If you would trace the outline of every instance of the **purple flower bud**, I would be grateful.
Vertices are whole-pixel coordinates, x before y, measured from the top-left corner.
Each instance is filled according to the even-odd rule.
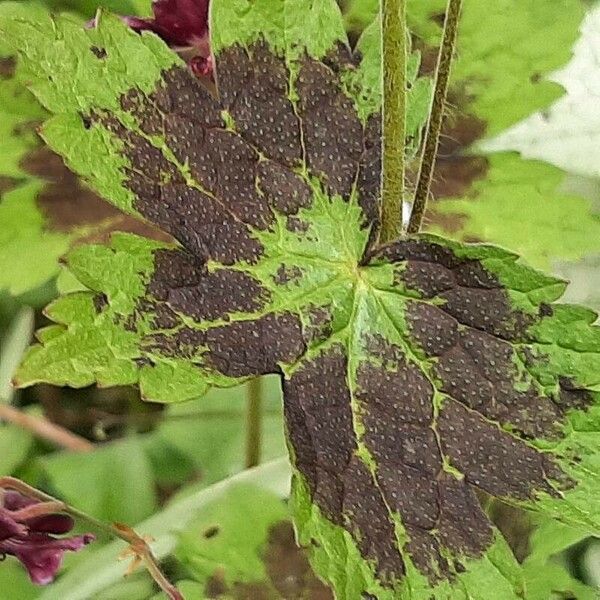
[[[64,551],[77,551],[95,539],[89,534],[60,539],[53,536],[69,532],[75,523],[69,516],[52,513],[27,517],[26,508],[40,503],[14,491],[4,491],[0,497],[0,555],[11,555],[20,560],[27,570],[32,581],[37,584],[43,585],[52,582],[61,564]]]
[[[130,26],[137,31],[148,29],[160,36],[167,44],[174,48],[208,48],[207,40],[208,32],[208,0],[154,0],[153,5],[154,19],[130,19]]]

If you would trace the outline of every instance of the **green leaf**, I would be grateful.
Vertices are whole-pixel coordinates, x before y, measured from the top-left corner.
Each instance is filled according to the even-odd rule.
[[[224,496],[204,508],[202,515],[192,521],[180,537],[176,554],[196,580],[206,583],[213,575],[223,573],[223,581],[229,586],[239,582],[260,582],[267,578],[266,567],[261,557],[270,529],[281,521],[286,519],[288,512],[280,498],[273,494],[251,486],[238,486],[230,488]]]
[[[547,269],[559,261],[573,261],[600,251],[600,215],[583,196],[563,191],[564,174],[556,168],[501,153],[488,159],[482,155],[481,139],[514,125],[534,111],[544,111],[564,93],[562,87],[545,76],[567,62],[583,15],[583,6],[579,0],[553,0],[541,3],[534,0],[504,0],[491,5],[474,0],[465,0],[463,17],[459,33],[457,59],[453,68],[452,105],[438,162],[434,195],[437,201],[430,206],[428,229],[434,232],[442,232],[464,241],[476,240],[501,244],[516,249],[532,265]],[[565,140],[562,135],[553,146],[557,150]]]
[[[22,48],[35,93],[55,115],[43,130],[48,142],[118,206],[139,213],[171,234],[179,244],[164,244],[129,235],[114,235],[111,247],[87,246],[73,251],[66,262],[88,290],[64,296],[47,309],[55,324],[41,331],[18,376],[23,384],[44,380],[72,385],[139,383],[145,397],[166,402],[198,397],[211,386],[228,387],[269,372],[281,376],[288,441],[294,465],[293,506],[301,542],[312,549],[314,567],[333,584],[339,598],[482,599],[523,597],[523,571],[479,505],[477,491],[599,531],[600,330],[592,325],[597,315],[583,308],[557,304],[566,284],[522,265],[513,253],[491,246],[461,244],[424,234],[377,247],[380,169],[379,111],[360,87],[347,86],[347,77],[370,67],[340,42],[341,18],[332,4],[297,0],[246,3],[217,0],[212,4],[218,96],[213,96],[154,35],[133,35],[117,18],[102,16],[98,29],[84,32],[66,20],[24,19],[16,5],[6,4],[0,19],[0,31]],[[305,45],[295,18],[304,11],[316,28]]]
[[[547,600],[557,595],[561,597],[573,597],[579,600],[597,600],[597,590],[575,579],[569,572],[559,554],[589,536],[585,530],[569,527],[552,520],[540,519],[530,539],[530,552],[523,564],[524,571],[527,584],[528,600]]]
[[[61,453],[44,457],[40,462],[55,491],[70,504],[100,519],[112,522],[136,523],[152,514],[158,508],[150,464],[139,439],[133,436],[124,440],[102,446],[90,453]]]
[[[525,161],[513,154],[500,154],[489,158],[485,177],[474,181],[470,188],[462,197],[445,199],[436,203],[434,210],[435,214],[429,228],[433,232],[441,233],[449,231],[464,239],[490,241],[513,249],[526,258],[530,264],[540,267],[554,265],[559,258],[563,261],[573,261],[600,251],[600,215],[591,201],[575,193],[561,190],[565,175],[556,168],[541,162]]]
[[[155,556],[159,561],[170,555],[176,548],[179,535],[193,519],[202,515],[203,509],[224,496],[229,488],[240,485],[251,485],[273,492],[283,499],[289,492],[290,471],[287,459],[280,459],[243,472],[231,478],[199,491],[183,495],[174,499],[163,509],[136,526],[136,531],[142,535],[147,535],[154,540],[151,544]],[[51,586],[39,595],[38,600],[54,600],[58,597],[64,600],[87,600],[118,582],[122,581],[125,565],[116,558],[126,548],[126,544],[118,540],[99,548],[95,545],[89,545],[79,555],[83,558]],[[182,590],[188,589],[185,585]]]
[[[28,77],[3,40],[0,45],[0,220],[3,224],[0,234],[0,291],[6,290],[13,295],[20,295],[40,287],[58,274],[60,258],[76,240],[95,234],[100,239],[102,233],[114,229],[139,231],[143,227],[139,222],[128,219],[86,188],[65,166],[61,159],[44,146],[36,130],[47,114],[25,86]],[[44,9],[38,4],[23,1],[18,8],[22,13],[34,17]],[[79,27],[83,24],[80,18],[72,16],[73,24]],[[69,7],[75,9],[78,3],[81,10],[85,10],[84,3],[72,2]],[[59,8],[66,8],[65,2]]]
[[[523,120],[481,146],[487,151],[517,150],[523,157],[543,160],[567,171],[586,176],[596,177],[600,176],[600,162],[596,151],[600,137],[600,120],[596,109],[600,92],[600,68],[598,64],[598,51],[596,41],[600,31],[600,9],[596,8],[588,13],[581,27],[581,36],[574,48],[572,60],[563,69],[550,75],[550,80],[564,87],[567,93],[546,110],[529,115]]]
[[[246,386],[240,386],[235,388],[224,390],[213,389],[201,400],[169,406],[164,419],[152,435],[149,446],[156,449],[155,455],[168,449],[185,458],[200,475],[201,485],[206,486],[243,470],[245,464],[244,447],[246,435],[245,431],[246,415]],[[262,459],[268,461],[283,455],[286,450],[281,421],[281,395],[278,377],[263,378],[262,404],[263,410],[261,438],[262,446]]]
[[[564,65],[571,57],[571,47],[577,38],[579,26],[584,14],[584,4],[579,0],[551,0],[541,3],[534,0],[503,0],[491,4],[473,0],[465,0],[459,35],[459,53],[452,72],[454,81],[468,98],[469,112],[486,123],[488,135],[499,132],[535,111],[548,106],[563,94],[563,88],[543,76]]]
[[[39,586],[34,585],[29,579],[24,569],[16,561],[10,560],[6,560],[2,565],[0,572],[0,587],[7,598],[13,598],[21,600],[37,600],[39,596]]]
[[[46,114],[23,84],[16,69],[16,62],[11,53],[0,47],[0,220],[3,224],[0,234],[0,290],[8,289],[11,294],[20,294],[40,286],[58,271],[58,259],[68,248],[69,238],[65,233],[48,231],[46,227],[47,220],[37,203],[37,199],[44,187],[43,182],[28,173],[24,164],[25,157],[39,148],[39,140],[34,131],[33,124],[42,120]]]

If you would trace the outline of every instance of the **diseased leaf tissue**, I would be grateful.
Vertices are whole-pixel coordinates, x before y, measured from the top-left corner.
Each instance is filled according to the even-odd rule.
[[[336,6],[299,0],[258,1],[241,11],[242,1],[213,4],[213,41],[216,57],[217,93],[213,96],[154,36],[130,34],[115,18],[102,17],[98,30],[82,32],[65,20],[43,27],[19,17],[19,7],[11,5],[0,16],[0,28],[24,43],[24,60],[34,76],[33,91],[56,116],[46,125],[45,138],[97,189],[120,207],[139,213],[178,241],[171,246],[126,234],[115,235],[111,248],[87,245],[70,253],[69,267],[91,291],[62,297],[47,310],[57,324],[42,330],[21,371],[23,385],[42,380],[71,385],[139,383],[146,397],[173,402],[196,396],[212,385],[227,386],[264,373],[281,373],[290,452],[295,466],[294,503],[301,541],[312,546],[315,566],[333,585],[339,598],[487,598],[492,585],[498,598],[524,597],[517,565],[480,506],[481,492],[599,530],[600,502],[594,491],[598,460],[600,334],[590,310],[555,304],[565,284],[521,265],[515,255],[495,247],[459,244],[424,234],[378,248],[380,160],[380,118],[377,44],[358,45],[364,52],[349,52]],[[296,24],[306,19],[315,26],[308,41]],[[69,50],[61,42],[68,34],[73,41]],[[80,64],[76,77],[68,61]],[[52,58],[39,63],[38,51]]]

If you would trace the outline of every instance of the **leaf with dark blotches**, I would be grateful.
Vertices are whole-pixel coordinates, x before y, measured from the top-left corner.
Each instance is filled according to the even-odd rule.
[[[4,5],[0,13],[0,31],[22,48],[34,92],[53,114],[42,135],[92,186],[118,206],[154,222],[178,241],[170,245],[130,235],[115,235],[110,247],[87,245],[69,253],[68,267],[90,291],[61,297],[46,311],[55,324],[41,330],[18,375],[21,385],[42,381],[75,386],[138,383],[147,398],[167,402],[196,398],[212,386],[230,386],[265,372],[281,375],[287,436],[294,465],[293,504],[300,542],[311,548],[313,566],[332,584],[339,598],[483,599],[524,597],[522,572],[508,546],[482,510],[479,499],[491,496],[599,531],[600,330],[592,325],[596,315],[586,309],[557,304],[565,283],[521,265],[514,254],[492,246],[464,245],[424,234],[376,247],[380,202],[380,45],[364,39],[350,52],[336,3],[305,0],[215,0],[212,6],[212,40],[216,63],[217,91],[206,89],[154,35],[129,32],[116,18],[102,14],[97,30],[84,31],[66,19],[24,18],[15,4]]]
[[[56,276],[59,270],[59,259],[74,243],[90,239],[99,240],[113,230],[141,232],[147,235],[157,235],[157,231],[115,209],[84,185],[64,164],[61,158],[46,147],[37,133],[37,128],[48,115],[25,85],[26,77],[13,52],[3,39],[0,43],[0,224],[0,291],[20,295],[40,286]],[[23,3],[22,10],[35,14],[36,9],[33,4]]]

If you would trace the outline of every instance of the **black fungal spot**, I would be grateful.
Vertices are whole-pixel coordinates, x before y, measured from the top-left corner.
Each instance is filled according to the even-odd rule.
[[[109,304],[107,295],[103,293],[99,293],[94,295],[93,299],[93,303],[96,313],[100,314],[103,310]]]
[[[342,507],[343,497],[343,474],[357,445],[353,433],[350,395],[345,379],[347,359],[341,346],[334,346],[315,359],[307,362],[295,372],[289,380],[284,380],[284,408],[289,438],[296,454],[297,465],[306,479],[314,499],[329,519],[338,524],[343,524]]]
[[[304,345],[300,322],[297,316],[287,313],[272,314],[252,320],[234,322],[230,324],[211,328],[206,331],[205,343],[208,349],[206,356],[207,364],[225,375],[239,377],[279,372],[279,363],[292,363],[304,352]]]
[[[220,527],[215,525],[210,527],[205,530],[203,534],[204,538],[209,539],[213,538],[218,535],[220,531]]]
[[[90,49],[93,54],[99,59],[102,60],[106,58],[107,56],[107,52],[105,48],[103,48],[96,46],[91,46]]]
[[[312,194],[310,187],[302,177],[273,161],[263,161],[258,165],[259,188],[270,204],[280,213],[286,215],[296,214],[300,208],[309,206]]]
[[[332,326],[332,313],[329,308],[321,307],[309,307],[306,312],[308,319],[308,323],[305,327],[305,338],[308,345],[311,345],[326,340],[331,336],[333,331]]]
[[[310,228],[310,223],[299,218],[292,216],[287,218],[286,224],[286,228],[293,233],[302,234],[306,233]]]
[[[15,57],[9,56],[11,57],[0,57],[0,79],[9,79],[13,77],[15,72],[16,65],[16,61]]]
[[[300,117],[303,125],[304,141],[308,166],[314,171],[326,176],[326,187],[331,194],[338,194],[345,198],[349,196],[358,173],[360,161],[363,156],[363,130],[351,100],[342,92],[338,76],[324,64],[306,58],[302,62],[296,85],[299,97]]]
[[[80,117],[83,125],[86,130],[90,129],[92,125],[92,120],[89,116],[84,114],[80,114]]]
[[[448,399],[442,407],[438,421],[438,430],[440,435],[442,448],[453,464],[464,475],[467,482],[496,497],[525,500],[534,498],[534,492],[542,491],[555,496],[556,492],[548,483],[548,474],[554,469],[551,460],[524,442],[503,431],[476,412],[467,408],[458,402]]]
[[[219,92],[223,105],[231,114],[236,124],[236,128],[246,140],[270,158],[287,166],[292,166],[300,162],[302,155],[300,125],[289,97],[289,74],[284,60],[274,56],[264,42],[258,42],[248,51],[239,47],[229,48],[220,54],[218,65],[218,82]]]
[[[288,266],[282,263],[273,277],[273,281],[278,285],[284,286],[292,282],[297,281],[302,278],[302,271],[297,265]]]
[[[381,142],[382,130],[381,117],[378,113],[369,117],[364,133],[363,152],[360,159],[357,186],[359,197],[359,203],[365,215],[365,225],[373,224],[370,240],[371,244],[375,240],[380,221],[380,207],[381,173],[382,166],[381,157]]]
[[[564,410],[568,410],[572,409],[579,410],[584,410],[592,405],[594,399],[592,394],[589,390],[579,387],[570,379],[566,377],[559,377],[559,392],[556,401],[559,406]]]
[[[194,282],[176,287],[169,286],[166,298],[169,307],[176,311],[191,317],[199,322],[223,319],[227,314],[240,312],[251,313],[259,311],[268,302],[270,295],[255,278],[241,271],[224,268],[213,272],[206,271]],[[157,269],[153,276],[154,282],[161,274]]]

